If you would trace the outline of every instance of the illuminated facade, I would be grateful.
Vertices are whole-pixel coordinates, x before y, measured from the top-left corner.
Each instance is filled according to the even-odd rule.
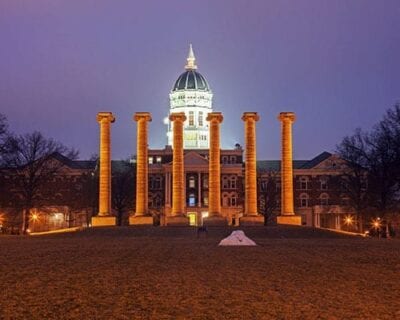
[[[168,141],[164,149],[148,149],[148,122],[152,120],[149,112],[137,112],[133,118],[137,123],[137,147],[136,161],[132,164],[122,166],[121,161],[111,161],[111,145],[110,128],[114,118],[111,113],[99,113],[98,120],[100,124],[100,161],[72,161],[58,154],[55,158],[66,166],[64,172],[47,184],[59,186],[41,192],[44,197],[43,204],[52,209],[53,220],[61,226],[80,226],[103,221],[111,215],[119,215],[115,199],[124,187],[133,197],[123,209],[123,216],[117,218],[122,224],[199,225],[212,221],[230,225],[263,223],[263,215],[272,221],[279,215],[296,219],[296,224],[321,227],[341,228],[344,216],[352,212],[348,204],[348,198],[340,188],[337,177],[343,174],[345,163],[334,155],[325,152],[310,160],[301,161],[292,159],[292,145],[291,126],[295,116],[291,113],[282,113],[279,118],[282,122],[282,160],[256,160],[256,122],[260,119],[256,112],[245,112],[242,118],[244,122],[245,150],[239,144],[230,149],[220,149],[220,128],[223,118],[222,114],[212,110],[212,93],[206,79],[198,72],[193,50],[190,45],[185,72],[179,76],[171,91],[167,133]],[[0,170],[0,177],[5,181],[0,200],[0,206],[9,208],[18,204],[18,186],[12,170]],[[118,185],[118,175],[121,167],[131,173],[136,181],[130,187]],[[36,222],[36,228],[42,231],[45,227]],[[100,220],[90,218],[97,213]],[[116,224],[114,219],[108,224]],[[55,197],[53,190],[58,190]],[[110,188],[115,184],[118,188]]]
[[[186,117],[183,128],[184,142],[184,149],[209,149],[209,132],[208,123],[206,120],[208,113],[212,112],[212,101],[213,95],[211,90],[207,81],[197,70],[196,60],[193,52],[192,45],[190,45],[185,72],[178,77],[169,96],[170,102],[170,109],[169,114],[183,112]],[[167,144],[173,146],[173,124],[168,117],[164,119],[168,126],[167,135]]]

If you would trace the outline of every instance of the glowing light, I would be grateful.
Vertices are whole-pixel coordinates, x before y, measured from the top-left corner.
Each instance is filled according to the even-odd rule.
[[[30,220],[34,221],[38,221],[39,219],[39,215],[37,213],[33,213],[32,215],[31,213]]]
[[[352,225],[354,221],[353,216],[349,216],[351,215],[347,216],[344,218],[344,220],[345,224],[349,226],[350,225]]]
[[[372,225],[374,228],[379,229],[381,226],[381,220],[378,216],[378,218],[372,221]]]
[[[63,214],[61,213],[55,213],[54,215],[54,219],[59,220],[62,218]]]

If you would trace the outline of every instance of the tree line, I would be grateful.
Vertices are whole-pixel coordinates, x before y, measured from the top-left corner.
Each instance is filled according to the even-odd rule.
[[[69,161],[78,159],[78,151],[50,138],[46,138],[43,134],[37,131],[24,134],[15,134],[9,130],[7,119],[4,115],[0,114],[0,168],[12,174],[14,189],[6,189],[4,175],[0,175],[0,207],[12,207],[14,218],[22,214],[21,232],[26,233],[29,228],[30,219],[34,208],[44,208],[49,203],[49,199],[54,199],[55,191],[52,182],[54,178],[62,174],[64,167],[63,162],[57,161],[57,157],[64,157]],[[122,160],[113,168],[112,191],[112,207],[116,211],[117,221],[120,226],[123,222],[124,214],[134,206],[135,178],[134,166],[127,160]],[[87,221],[89,224],[91,216],[97,214],[98,182],[97,164],[95,165],[92,172],[84,174],[76,184],[80,184],[78,190],[71,190],[70,195],[66,200],[62,199],[57,203],[67,205],[73,209],[89,208]],[[94,163],[98,163],[98,155],[93,155],[90,160]]]
[[[347,161],[347,169],[343,175],[341,183],[350,199],[350,204],[356,212],[359,227],[361,230],[363,225],[372,218],[386,220],[387,225],[399,218],[400,202],[400,103],[398,103],[391,108],[387,110],[383,117],[371,130],[367,131],[356,129],[354,133],[343,138],[337,147],[337,154],[343,159]]]

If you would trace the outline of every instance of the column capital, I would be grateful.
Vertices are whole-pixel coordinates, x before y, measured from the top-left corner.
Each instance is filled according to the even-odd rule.
[[[244,121],[252,120],[257,121],[259,121],[259,117],[260,118],[257,112],[244,112],[241,119]]]
[[[223,120],[223,116],[221,112],[210,112],[212,113],[208,113],[206,120],[211,122],[214,121],[218,121],[216,122],[221,123]]]
[[[97,120],[99,123],[104,121],[112,123],[115,122],[115,118],[112,113],[113,112],[98,112],[97,115]]]
[[[180,121],[184,122],[186,119],[185,113],[183,112],[180,112],[176,113],[171,113],[169,116],[169,120],[172,121]]]
[[[295,113],[293,112],[281,112],[278,117],[278,120],[283,121],[281,122],[288,121],[289,121],[293,123],[296,119]]]
[[[136,112],[133,117],[133,120],[137,122],[138,121],[142,119],[144,119],[146,121],[152,121],[152,118],[150,112]]]

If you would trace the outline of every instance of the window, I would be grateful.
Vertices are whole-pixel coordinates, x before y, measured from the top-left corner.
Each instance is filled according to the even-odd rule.
[[[231,156],[230,159],[230,163],[235,164],[236,162],[236,157],[235,156]]]
[[[149,164],[153,164],[153,157],[149,157],[148,160],[148,162]]]
[[[350,204],[350,200],[348,196],[344,194],[342,194],[340,198],[341,198],[341,205],[344,206],[349,206]]]
[[[189,126],[194,126],[194,111],[189,111]]]
[[[308,186],[309,178],[307,177],[301,177],[300,180],[300,190],[308,190]]]
[[[195,195],[192,193],[189,195],[189,201],[188,205],[191,207],[194,207],[196,203]]]
[[[229,198],[227,194],[224,194],[223,197],[223,206],[228,206],[229,204]]]
[[[158,176],[159,177],[155,177],[154,180],[154,189],[161,189],[162,179],[162,178]]]
[[[230,199],[230,206],[234,207],[237,206],[237,199],[236,195],[232,195]]]
[[[204,177],[203,182],[203,188],[208,188],[208,177]]]
[[[202,127],[203,125],[203,112],[201,111],[199,111],[198,120],[198,125]]]
[[[208,192],[204,192],[203,195],[203,202],[204,206],[208,206]]]
[[[234,177],[231,177],[230,182],[230,187],[231,189],[235,189],[236,187],[236,176],[232,176]]]
[[[328,188],[328,179],[325,177],[321,177],[320,180],[320,189],[323,190],[327,190]]]
[[[320,195],[320,205],[323,206],[327,206],[329,203],[329,198],[328,194],[324,193]]]
[[[303,194],[300,195],[300,207],[304,208],[309,206],[308,203],[309,198],[308,194],[303,193]]]
[[[163,162],[162,161],[162,157],[161,156],[157,156],[156,158],[156,162],[159,163]]]
[[[223,156],[222,158],[222,162],[223,164],[227,164],[228,162],[228,157],[227,156]]]
[[[224,176],[222,180],[222,185],[223,189],[228,189],[229,187],[229,181],[228,177]]]
[[[156,196],[151,199],[150,206],[154,208],[160,208],[162,205],[162,201],[159,195]]]
[[[195,188],[195,178],[192,176],[190,176],[189,181],[189,188]]]

